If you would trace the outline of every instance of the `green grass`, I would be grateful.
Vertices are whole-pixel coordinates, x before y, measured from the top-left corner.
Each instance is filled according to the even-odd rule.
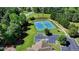
[[[50,18],[50,14],[46,14],[40,13],[33,13],[29,16],[28,17],[28,18],[32,17],[39,18]]]
[[[74,25],[79,27],[79,23],[71,22],[69,23],[73,24],[74,24]]]
[[[58,28],[55,28],[49,31],[53,34],[57,34],[62,35],[65,33],[63,32]]]
[[[29,34],[29,35],[24,38],[24,44],[20,45],[19,44],[16,48],[17,51],[23,51],[27,49],[27,48],[32,46],[35,42],[34,41],[34,37],[36,33],[36,31],[34,27],[34,25],[29,26],[31,29],[26,32]]]
[[[75,41],[79,46],[79,38],[76,38]]]
[[[52,46],[56,51],[60,51],[60,47],[59,44],[52,44]]]
[[[64,32],[61,31],[57,28],[49,30],[52,34],[64,35]],[[43,31],[39,31],[37,32],[45,33],[44,29]],[[36,31],[37,31],[37,30],[36,29]]]
[[[61,49],[60,50],[60,45],[58,41],[56,42],[58,43],[54,44],[49,43],[50,46],[56,51],[60,51]]]
[[[43,14],[41,13],[37,14],[37,13],[33,16],[36,18],[50,18],[50,14]]]

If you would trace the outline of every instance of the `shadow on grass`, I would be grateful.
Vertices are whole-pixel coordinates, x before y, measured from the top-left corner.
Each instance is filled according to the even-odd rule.
[[[52,36],[54,34],[50,33],[45,34],[48,36]]]
[[[70,43],[69,41],[65,41],[67,42],[60,45],[62,45],[68,47],[69,47]]]
[[[31,29],[32,28],[24,27],[23,26],[22,31],[26,31]]]
[[[22,27],[22,31],[20,36],[16,39],[15,45],[20,45],[24,43],[24,40],[23,39],[28,36],[28,33],[25,32],[29,30],[32,29],[27,27],[34,24],[32,24],[27,22],[20,27]]]
[[[34,24],[27,22],[26,22],[22,25],[20,26],[22,27],[26,27]]]
[[[21,33],[21,37],[20,35],[16,40],[15,44],[18,45],[20,45],[24,43],[24,40],[23,39],[27,36],[29,35],[26,33]]]
[[[72,36],[70,37],[75,38],[79,37],[79,33],[78,35]]]

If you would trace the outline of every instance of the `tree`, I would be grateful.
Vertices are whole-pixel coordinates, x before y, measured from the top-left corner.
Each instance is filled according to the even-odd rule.
[[[32,11],[30,7],[26,8],[27,11],[30,12]]]
[[[40,13],[41,12],[41,8],[39,7],[33,7],[32,10],[36,13]]]
[[[70,23],[67,19],[65,15],[66,14],[58,13],[58,15],[56,17],[57,20],[63,27],[68,28],[68,27],[70,24]]]
[[[2,19],[0,21],[0,43],[4,41],[4,44],[10,43],[14,45],[15,43],[16,45],[16,41],[17,39],[21,39],[22,35],[23,37],[22,32],[23,32],[25,31],[21,29],[26,26],[22,26],[20,25],[24,25],[26,23],[27,25],[26,21],[26,17],[22,12],[22,10],[20,13],[20,9],[22,8],[16,8],[18,9],[14,8],[7,8],[6,12],[5,13],[3,17],[2,15]],[[4,8],[3,7],[3,9],[4,9]],[[28,27],[26,27],[26,28],[27,28]],[[19,37],[20,37],[21,38],[19,38]]]
[[[16,13],[18,16],[21,12],[22,8],[14,7],[15,8],[11,8],[13,7],[9,8],[9,13],[11,14],[12,13]]]
[[[63,27],[68,28],[68,27],[70,24],[68,20],[64,19],[63,19],[59,21],[61,22],[60,23]]]
[[[18,19],[18,15],[15,13],[11,13],[9,16],[9,17],[11,21],[16,20]]]
[[[19,36],[21,32],[21,28],[18,24],[14,23],[11,23],[9,27],[8,26],[7,31],[5,31],[4,35],[4,39],[6,39],[6,44],[8,42],[14,44],[16,43],[16,40]]]
[[[78,33],[78,27],[77,27],[73,24],[72,23],[69,27],[69,35],[72,37],[76,37]]]
[[[22,24],[26,23],[26,16],[22,13],[20,13],[19,19],[20,25],[24,25]]]
[[[59,41],[61,45],[65,46],[69,46],[70,44],[69,40],[68,42],[65,36],[63,35],[62,35],[58,38],[58,42]]]
[[[21,25],[26,22],[26,16],[22,13],[21,12],[19,16],[15,13],[13,13],[9,15],[10,21],[11,22],[17,23],[17,24]]]
[[[7,7],[5,8],[1,7],[0,10],[0,19],[2,19],[2,18],[5,14],[6,13],[8,8]]]
[[[35,20],[35,17],[32,17],[29,19],[34,20]]]
[[[53,34],[47,29],[45,29],[46,36],[47,35],[49,36]]]
[[[56,13],[53,12],[53,14],[52,12],[50,18],[54,20],[56,20]]]

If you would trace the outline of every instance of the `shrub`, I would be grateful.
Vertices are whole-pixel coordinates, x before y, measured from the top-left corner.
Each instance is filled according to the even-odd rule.
[[[34,20],[35,20],[35,17],[32,17],[29,19]]]

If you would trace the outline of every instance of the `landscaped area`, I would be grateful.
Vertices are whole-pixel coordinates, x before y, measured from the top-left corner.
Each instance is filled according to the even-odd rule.
[[[22,8],[20,7],[16,8],[1,8],[1,13],[3,14],[0,14],[1,15],[0,26],[0,44],[1,50],[9,50],[13,49],[11,50],[22,51],[41,51],[41,50],[45,51],[43,50],[47,51],[45,50],[52,51],[50,50],[57,51],[70,51],[74,50],[75,51],[79,50],[79,21],[78,14],[76,12],[75,8],[71,8],[75,10],[74,11],[69,8],[67,8],[67,10],[64,8],[54,7],[56,8],[50,7],[47,8],[43,7],[26,7],[28,8],[24,7]],[[74,12],[70,12],[70,10],[72,11]]]
[[[75,40],[79,47],[79,38],[76,38]]]
[[[50,14],[49,14],[37,13],[31,12],[30,14],[28,13],[24,14],[27,16],[27,14],[29,14],[27,18],[29,18],[34,17],[38,19],[41,18],[50,18]],[[29,17],[29,15],[30,15],[30,16]]]
[[[38,26],[40,29],[39,29],[38,28],[36,29],[35,24],[34,23],[36,23],[36,22],[32,22],[29,20],[30,23],[32,23],[33,25],[29,26],[30,30],[27,31],[28,34],[28,36],[25,37],[25,38],[23,39],[25,41],[24,44],[21,45],[19,45],[16,48],[17,51],[21,51],[22,50],[23,51],[23,50],[27,50],[27,48],[31,47],[32,45],[35,44],[35,38],[34,38],[37,35],[37,32],[40,32],[40,33],[43,32],[43,33],[46,33],[44,31],[45,30],[46,26],[48,27],[48,28],[52,34],[60,34],[63,35],[64,33],[62,31],[60,31],[60,29],[56,27],[55,26],[53,23],[50,22],[50,21],[47,21],[47,18],[46,21],[44,20],[44,22],[47,22],[47,23],[43,23],[43,18],[42,21],[40,21],[40,19],[39,19],[39,23],[41,22],[42,24],[40,25],[40,24],[36,24],[36,26]],[[51,44],[57,46],[55,47],[56,48],[56,47],[60,47],[57,44]],[[43,27],[43,29],[39,27],[45,26]],[[41,32],[40,30],[42,30]],[[48,24],[46,25],[46,24]],[[43,25],[41,26],[41,25]],[[37,20],[37,19],[36,19]],[[39,30],[39,31],[38,30]],[[58,50],[59,50],[59,49]]]

